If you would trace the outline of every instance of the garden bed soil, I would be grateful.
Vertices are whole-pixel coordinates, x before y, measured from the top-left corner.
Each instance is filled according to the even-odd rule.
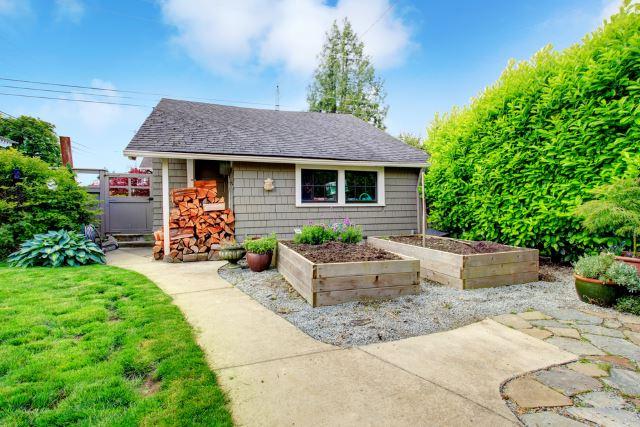
[[[514,251],[519,249],[517,248],[489,241],[469,241],[426,236],[425,241],[425,247],[432,249],[463,255],[492,253]],[[414,235],[410,236],[395,236],[389,237],[390,240],[401,243],[410,244],[416,246],[422,247],[423,240],[421,235]]]
[[[319,245],[299,244],[291,242],[281,242],[309,260],[317,264],[350,262],[371,261],[398,260],[403,259],[392,253],[374,247],[366,244],[348,244],[337,242],[330,242]]]

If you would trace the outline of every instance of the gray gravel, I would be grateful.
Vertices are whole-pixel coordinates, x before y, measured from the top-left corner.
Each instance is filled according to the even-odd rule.
[[[253,273],[245,267],[236,269],[222,268],[219,272],[222,277],[269,309],[283,317],[309,335],[323,342],[339,346],[350,346],[389,341],[414,336],[449,330],[500,314],[521,312],[531,309],[542,311],[571,307],[600,311],[605,310],[579,301],[573,285],[572,270],[567,267],[545,265],[541,267],[541,281],[528,284],[462,291],[423,281],[421,294],[385,300],[346,303],[333,306],[313,308],[305,302],[274,268],[260,273]]]

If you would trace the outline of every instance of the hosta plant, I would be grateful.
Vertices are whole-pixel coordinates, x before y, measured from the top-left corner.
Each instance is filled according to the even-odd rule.
[[[103,251],[94,243],[89,241],[80,233],[59,230],[37,235],[21,244],[20,249],[9,256],[8,261],[11,266],[20,267],[48,266],[50,267],[73,266],[92,264],[104,264],[106,260]]]

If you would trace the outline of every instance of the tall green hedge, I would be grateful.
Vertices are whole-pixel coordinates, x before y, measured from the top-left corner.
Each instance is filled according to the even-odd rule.
[[[40,159],[26,156],[13,149],[0,149],[0,260],[4,258],[24,241],[38,234],[53,230],[63,229],[80,231],[79,227],[83,224],[89,223],[94,217],[95,200],[76,183],[74,175],[65,167],[54,168]],[[15,170],[19,175],[19,179],[14,175]]]
[[[587,233],[572,212],[573,208],[590,197],[588,190],[625,173],[629,159],[640,154],[640,7],[632,5],[611,18],[608,23],[573,46],[560,53],[546,47],[528,61],[510,64],[496,83],[484,91],[468,105],[435,119],[428,130],[426,146],[432,157],[425,190],[430,208],[430,221],[458,236],[471,239],[484,239],[538,248],[545,254],[569,258],[588,249],[604,245],[607,239]]]

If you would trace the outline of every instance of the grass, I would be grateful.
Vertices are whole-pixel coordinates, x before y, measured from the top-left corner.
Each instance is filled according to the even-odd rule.
[[[203,425],[232,426],[225,396],[217,385],[215,376],[206,364],[203,353],[194,340],[193,332],[181,313],[156,286],[142,275],[113,267],[95,266],[82,267],[17,269],[0,266],[0,425]]]

